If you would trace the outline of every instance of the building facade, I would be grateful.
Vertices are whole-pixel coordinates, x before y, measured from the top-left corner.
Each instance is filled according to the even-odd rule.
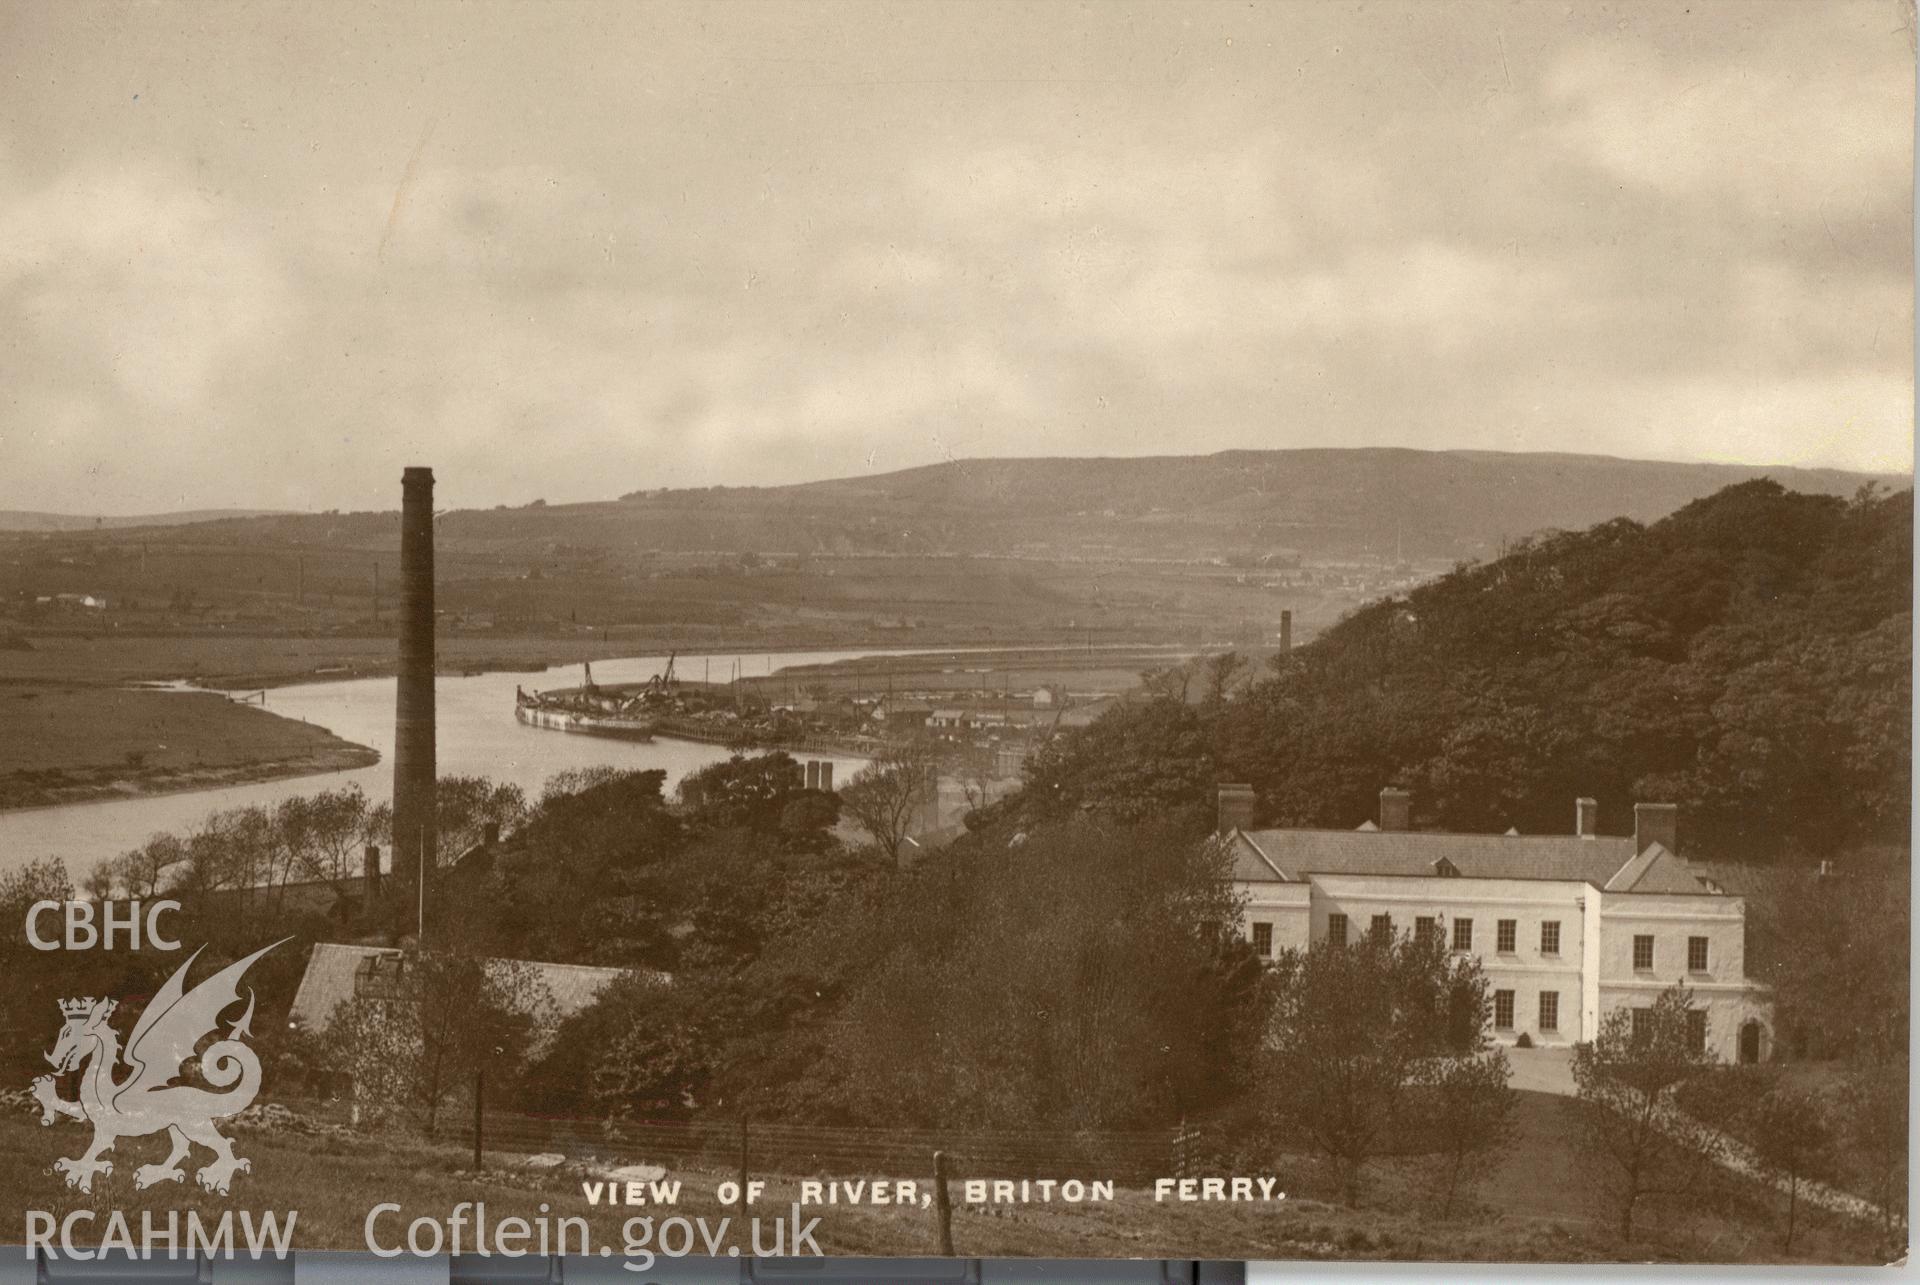
[[[1745,903],[1696,873],[1677,852],[1677,810],[1670,804],[1638,804],[1634,837],[1599,836],[1595,801],[1576,800],[1574,833],[1560,836],[1478,835],[1414,831],[1407,792],[1383,789],[1380,816],[1355,830],[1251,829],[1252,788],[1221,786],[1219,828],[1233,848],[1236,892],[1244,898],[1243,934],[1265,958],[1322,941],[1351,942],[1377,932],[1435,934],[1448,949],[1476,957],[1487,975],[1495,1039],[1512,1044],[1524,1034],[1537,1046],[1567,1046],[1593,1038],[1606,1012],[1645,1007],[1677,980],[1692,989],[1697,1039],[1724,1061],[1760,1061],[1771,1054],[1770,1012],[1763,989],[1745,977]]]

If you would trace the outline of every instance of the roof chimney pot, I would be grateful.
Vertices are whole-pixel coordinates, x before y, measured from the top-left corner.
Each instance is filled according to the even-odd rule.
[[[1236,830],[1245,830],[1251,827],[1256,793],[1250,784],[1220,784],[1217,789],[1217,834],[1226,835]]]
[[[1590,839],[1597,837],[1597,823],[1598,805],[1595,799],[1588,797],[1581,797],[1576,800],[1576,824],[1575,833],[1578,837]]]
[[[1406,831],[1411,829],[1411,814],[1412,796],[1408,790],[1389,786],[1380,791],[1380,815],[1379,828],[1383,831]]]
[[[1656,841],[1669,853],[1679,857],[1677,837],[1677,805],[1669,803],[1635,803],[1635,855],[1643,853]]]

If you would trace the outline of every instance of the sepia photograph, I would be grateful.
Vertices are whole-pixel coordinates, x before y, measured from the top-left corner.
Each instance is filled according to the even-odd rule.
[[[1915,10],[1913,0],[1032,0],[0,3],[0,1157],[0,1253],[47,1271],[96,1256],[606,1259],[613,1280],[695,1261],[859,1257],[1882,1267],[1908,1258],[1913,624]]]

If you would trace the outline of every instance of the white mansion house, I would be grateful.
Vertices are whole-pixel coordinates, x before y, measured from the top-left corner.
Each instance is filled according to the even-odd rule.
[[[1245,934],[1262,956],[1326,939],[1348,941],[1373,931],[1436,933],[1451,949],[1477,955],[1488,977],[1496,1037],[1510,1043],[1526,1033],[1536,1045],[1566,1045],[1593,1038],[1604,1011],[1649,1006],[1660,991],[1681,980],[1694,993],[1696,1037],[1725,1061],[1758,1061],[1772,1052],[1765,990],[1744,977],[1745,904],[1695,871],[1677,852],[1677,810],[1673,804],[1637,804],[1633,838],[1599,836],[1595,800],[1577,799],[1573,834],[1540,836],[1434,833],[1410,829],[1411,797],[1400,789],[1382,790],[1380,817],[1353,830],[1249,829],[1254,793],[1247,785],[1220,786],[1220,831],[1233,846],[1235,891],[1245,897]]]

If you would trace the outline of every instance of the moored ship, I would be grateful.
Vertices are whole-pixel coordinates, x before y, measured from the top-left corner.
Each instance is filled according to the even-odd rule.
[[[631,694],[614,689],[603,689],[594,684],[589,664],[585,671],[585,684],[579,688],[545,692],[530,692],[516,686],[515,718],[525,725],[560,731],[634,741],[651,741],[657,720],[646,708],[644,694]]]

